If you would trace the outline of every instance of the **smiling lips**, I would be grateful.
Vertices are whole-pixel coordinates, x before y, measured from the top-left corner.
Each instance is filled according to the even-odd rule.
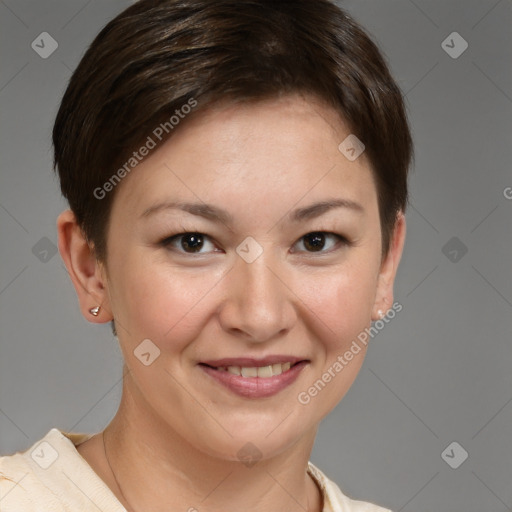
[[[222,371],[227,371],[232,374],[237,375],[244,377],[252,377],[269,378],[276,375],[279,375],[289,370],[291,366],[290,361],[285,363],[276,363],[276,364],[258,367],[245,367],[235,366],[219,367],[215,369]]]
[[[228,358],[211,361],[206,361],[199,364],[203,371],[220,383],[238,395],[248,398],[260,398],[274,395],[295,381],[301,371],[310,361],[292,356],[272,356],[264,359],[242,358]]]

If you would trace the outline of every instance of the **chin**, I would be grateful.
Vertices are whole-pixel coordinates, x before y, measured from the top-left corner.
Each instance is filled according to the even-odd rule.
[[[285,426],[286,420],[282,423],[283,417],[273,423],[271,428],[263,428],[254,421],[246,422],[245,428],[232,431],[228,425],[224,425],[227,431],[233,433],[233,438],[227,434],[212,438],[207,441],[203,438],[201,444],[204,451],[210,456],[227,461],[242,462],[249,467],[260,460],[265,460],[277,457],[297,444],[305,435],[304,431],[291,430],[289,425],[297,426],[304,423],[295,421]]]

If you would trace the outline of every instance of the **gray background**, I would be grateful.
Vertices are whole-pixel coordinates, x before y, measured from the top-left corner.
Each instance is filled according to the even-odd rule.
[[[388,58],[394,74],[406,94],[416,146],[416,160],[410,181],[411,191],[406,248],[396,285],[396,298],[404,308],[374,339],[361,373],[344,400],[322,424],[311,459],[349,495],[373,501],[398,511],[497,512],[512,510],[512,278],[511,194],[512,116],[512,2],[508,0],[354,0],[340,3],[372,33]],[[103,429],[116,411],[121,391],[121,355],[109,325],[91,325],[81,317],[74,290],[56,250],[55,217],[66,207],[52,173],[50,135],[56,110],[72,70],[99,29],[130,1],[1,0],[0,5],[1,101],[0,274],[1,341],[0,374],[0,454],[28,448],[54,426],[68,431],[95,432]],[[43,30],[50,33],[60,46],[51,56],[43,60],[30,45]],[[455,30],[469,43],[466,52],[453,60],[440,44]],[[452,469],[440,455],[455,440],[470,456],[458,469]],[[461,448],[449,453],[457,461]],[[447,42],[457,50],[460,42]]]

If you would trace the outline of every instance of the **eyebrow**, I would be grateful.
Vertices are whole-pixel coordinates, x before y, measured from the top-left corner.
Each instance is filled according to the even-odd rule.
[[[299,222],[312,219],[320,216],[335,208],[345,208],[358,213],[363,213],[364,209],[362,205],[351,200],[345,199],[336,199],[332,200],[319,202],[312,205],[294,210],[290,215],[290,219],[294,222]]]
[[[204,203],[171,202],[170,202],[162,202],[148,208],[142,213],[141,218],[150,216],[163,210],[181,210],[189,213],[198,216],[214,221],[219,222],[224,224],[228,224],[232,222],[232,216],[226,211],[215,206]]]
[[[233,218],[229,212],[215,206],[204,203],[172,202],[162,202],[148,208],[141,214],[140,218],[146,218],[158,212],[165,210],[181,210],[197,216],[202,217],[215,222],[219,222],[227,225],[233,223]],[[351,200],[345,199],[335,199],[318,202],[306,207],[296,209],[287,215],[290,221],[295,222],[300,222],[318,217],[335,208],[343,208],[351,210],[357,213],[363,213],[364,209],[362,205]]]

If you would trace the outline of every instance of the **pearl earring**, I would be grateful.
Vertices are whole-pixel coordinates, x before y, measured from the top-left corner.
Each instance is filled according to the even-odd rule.
[[[377,313],[378,313],[379,318],[381,319],[385,316],[383,311],[381,310],[383,309],[379,309]]]
[[[100,307],[101,306],[97,306],[90,309],[89,310],[90,314],[96,317],[99,315]]]

